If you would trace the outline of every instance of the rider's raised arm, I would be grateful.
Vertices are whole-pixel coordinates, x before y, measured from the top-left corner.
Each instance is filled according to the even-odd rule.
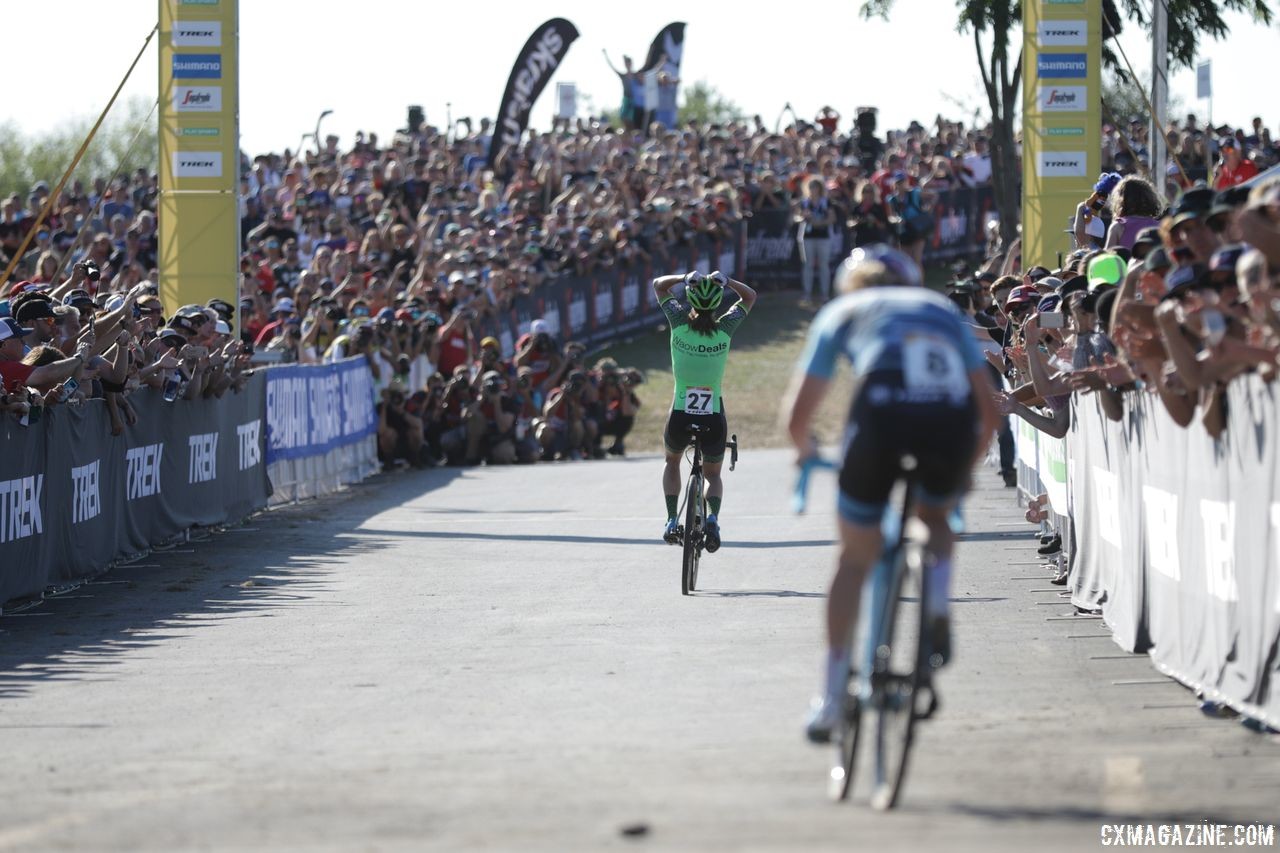
[[[673,289],[684,280],[684,275],[668,275],[655,278],[652,283],[653,290],[660,303],[668,297]]]
[[[739,298],[745,312],[749,312],[757,299],[757,292],[745,283],[729,278],[727,281],[727,287],[733,291]]]

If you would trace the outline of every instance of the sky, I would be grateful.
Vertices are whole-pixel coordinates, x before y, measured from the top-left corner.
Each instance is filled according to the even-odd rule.
[[[705,80],[742,108],[773,126],[788,102],[803,119],[830,103],[850,121],[858,105],[878,106],[881,129],[905,127],[913,118],[928,124],[937,113],[966,122],[985,104],[971,36],[955,32],[955,4],[949,0],[898,0],[889,23],[861,20],[858,0],[806,0],[790,14],[773,14],[765,3],[657,0],[620,5],[589,0],[562,0],[553,4],[496,0],[483,5],[387,0],[304,4],[282,0],[243,0],[240,13],[241,145],[249,154],[295,147],[323,110],[334,111],[323,122],[321,134],[338,133],[345,145],[359,128],[386,138],[404,123],[408,104],[423,105],[428,122],[442,127],[448,117],[495,115],[512,64],[524,42],[539,24],[556,15],[571,20],[581,33],[533,110],[532,126],[549,126],[557,81],[573,82],[597,110],[617,107],[621,90],[601,51],[621,67],[623,53],[642,63],[650,42],[667,22],[687,21],[682,80]],[[51,129],[68,118],[97,117],[157,20],[157,0],[111,0],[108,15],[101,0],[58,0],[44,3],[5,3],[6,67],[36,69],[31,85],[10,85],[0,101],[0,123],[13,121],[26,133]],[[1242,125],[1259,113],[1273,130],[1280,121],[1271,98],[1255,85],[1258,71],[1280,49],[1280,27],[1260,28],[1244,15],[1232,14],[1229,40],[1203,43],[1201,58],[1214,61],[1214,121]],[[124,96],[154,101],[158,86],[156,38],[124,90]],[[1203,118],[1209,105],[1196,99],[1194,71],[1182,71],[1171,78],[1171,95]],[[1134,24],[1120,42],[1137,70],[1149,69],[1151,47],[1145,34]]]

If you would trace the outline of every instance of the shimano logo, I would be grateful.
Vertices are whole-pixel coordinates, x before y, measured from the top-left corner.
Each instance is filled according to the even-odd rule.
[[[1082,78],[1087,76],[1087,59],[1085,54],[1055,54],[1045,55],[1038,56],[1037,68],[1039,76],[1043,78]]]

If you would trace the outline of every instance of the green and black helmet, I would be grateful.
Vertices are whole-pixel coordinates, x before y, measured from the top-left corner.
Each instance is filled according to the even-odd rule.
[[[685,277],[686,287],[685,297],[689,305],[698,311],[704,313],[713,311],[721,304],[724,295],[725,277],[721,272],[716,271],[704,276],[699,272],[695,271],[690,273]]]

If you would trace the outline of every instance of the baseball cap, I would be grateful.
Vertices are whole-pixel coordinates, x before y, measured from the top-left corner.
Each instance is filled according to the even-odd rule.
[[[1183,222],[1201,218],[1207,215],[1213,206],[1215,198],[1215,191],[1206,187],[1197,187],[1187,190],[1181,195],[1171,210],[1169,227],[1175,227]]]
[[[1166,250],[1161,245],[1149,252],[1143,261],[1142,268],[1143,272],[1161,275],[1171,267],[1172,263]]]
[[[1063,285],[1063,280],[1056,276],[1049,275],[1041,278],[1035,281],[1035,285],[1039,290],[1047,289],[1056,290]]]
[[[1233,244],[1224,246],[1216,250],[1209,260],[1208,269],[1210,276],[1216,279],[1227,277],[1234,278],[1237,263],[1240,257],[1248,247],[1243,244]]]
[[[292,299],[288,298],[282,298],[275,303],[272,313],[293,313],[295,310],[295,305]]]
[[[545,320],[540,318],[532,321],[530,325],[530,334],[545,334],[549,333],[548,325]]]
[[[1005,305],[1006,308],[1019,304],[1032,303],[1039,301],[1040,295],[1034,286],[1026,285],[1019,285],[1012,290],[1006,300]]]
[[[97,308],[91,296],[86,290],[80,289],[76,289],[69,292],[62,300],[63,305],[67,305],[79,308]]]
[[[1202,283],[1206,275],[1206,268],[1201,264],[1195,263],[1179,267],[1167,275],[1166,280],[1167,291],[1165,298],[1178,296],[1187,290],[1196,287]]]
[[[490,336],[486,336],[481,340],[480,345],[483,348],[491,346],[495,348],[500,348],[500,343],[497,338]]]
[[[33,299],[23,303],[18,309],[14,319],[20,323],[26,323],[32,320],[56,317],[51,303],[42,299]]]
[[[1250,209],[1265,207],[1276,204],[1280,204],[1280,179],[1272,179],[1253,186],[1249,192],[1246,207]]]
[[[1088,278],[1082,275],[1077,275],[1069,278],[1057,289],[1058,295],[1065,299],[1065,297],[1074,292],[1084,292],[1088,290]]]
[[[0,342],[15,337],[22,337],[31,334],[33,329],[21,326],[14,318],[5,317],[0,319]]]
[[[165,327],[158,330],[157,337],[164,345],[179,348],[185,346],[187,342],[185,337],[175,329],[169,327]]]
[[[460,271],[455,270],[448,275],[448,283],[451,285],[464,282],[465,278],[464,274]]]
[[[1232,213],[1247,203],[1251,188],[1241,185],[1225,189],[1217,193],[1206,217],[1207,224],[1214,225],[1219,218]]]
[[[1140,230],[1137,234],[1132,247],[1135,254],[1137,253],[1140,247],[1153,247],[1161,245],[1162,241],[1160,235],[1158,227],[1153,226]]]
[[[1090,289],[1105,285],[1118,286],[1124,279],[1127,269],[1125,261],[1117,255],[1110,253],[1103,253],[1096,256],[1089,262],[1087,276]]]
[[[1055,293],[1045,295],[1040,299],[1035,309],[1041,313],[1058,311],[1062,300],[1062,295]]]
[[[229,335],[231,334],[231,329],[226,320],[219,319],[215,324],[215,330],[218,334]]]

